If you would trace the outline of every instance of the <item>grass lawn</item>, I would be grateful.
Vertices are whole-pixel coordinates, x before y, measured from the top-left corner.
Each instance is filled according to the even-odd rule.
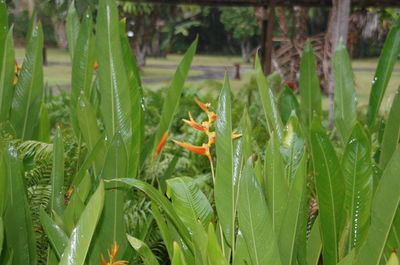
[[[63,50],[51,48],[47,50],[48,61],[51,63],[44,68],[44,75],[45,81],[48,85],[66,87],[70,84],[71,69],[70,64],[70,57],[68,52]],[[371,87],[371,83],[375,72],[368,69],[375,69],[377,64],[377,58],[369,58],[367,59],[361,59],[353,60],[353,65],[359,105],[364,106],[368,105],[368,99]],[[241,57],[237,56],[201,55],[196,55],[193,61],[193,65],[214,66],[231,66],[237,63],[242,63]],[[387,111],[390,106],[396,91],[400,84],[400,72],[395,71],[392,75],[387,91],[383,100],[382,107],[383,111]],[[142,78],[161,78],[172,77],[176,69],[167,69],[161,68],[145,67],[142,71]],[[183,55],[177,55],[173,54],[163,58],[147,58],[147,65],[177,65]],[[217,94],[217,88],[222,81],[194,81],[186,82],[187,86],[198,87],[207,91],[211,90]],[[242,80],[231,80],[231,86],[234,92],[240,90],[245,84],[249,82],[250,77],[250,73],[242,73]],[[152,89],[156,89],[167,86],[169,82],[163,82],[145,85]],[[16,54],[17,60],[21,62],[24,55],[24,48],[16,48]],[[201,75],[202,71],[197,71],[191,70],[189,75],[194,76]],[[400,61],[394,68],[400,69]],[[52,64],[52,62],[60,62],[63,64]],[[327,101],[326,99],[323,106],[327,106]]]

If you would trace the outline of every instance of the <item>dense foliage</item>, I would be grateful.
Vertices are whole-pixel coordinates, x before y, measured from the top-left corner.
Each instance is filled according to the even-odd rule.
[[[372,87],[367,113],[358,110],[351,64],[344,43],[338,46],[333,61],[335,84],[335,127],[327,128],[326,114],[321,107],[321,94],[316,69],[316,60],[310,43],[304,48],[300,72],[299,97],[281,82],[277,74],[265,77],[257,57],[252,82],[236,95],[231,94],[228,75],[225,79],[218,99],[183,86],[198,44],[197,38],[186,52],[168,88],[160,92],[149,91],[142,86],[137,64],[126,35],[125,20],[120,21],[115,0],[100,0],[95,21],[90,9],[80,20],[73,4],[68,10],[67,31],[72,62],[71,91],[57,96],[48,93],[43,83],[43,25],[32,20],[23,66],[16,66],[13,39],[13,26],[8,25],[5,1],[0,1],[0,264],[140,264],[207,265],[316,264],[394,265],[399,263],[396,251],[399,247],[400,157],[400,93],[396,94],[388,117],[380,116],[379,109],[400,50],[400,21],[392,28],[384,45]]]

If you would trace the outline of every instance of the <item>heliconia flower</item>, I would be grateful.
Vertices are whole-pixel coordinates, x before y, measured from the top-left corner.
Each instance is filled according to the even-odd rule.
[[[209,107],[212,105],[209,103],[204,103],[199,100],[196,97],[195,100],[198,105],[201,109],[207,113],[209,120],[208,122],[211,123],[215,122],[217,118],[217,115],[213,112],[209,110]]]
[[[18,77],[19,73],[20,72],[22,68],[22,64],[20,65],[19,66],[16,60],[15,62],[15,69],[13,83],[14,87],[16,85],[18,81]]]
[[[153,156],[154,157],[158,156],[163,148],[166,142],[168,135],[168,131],[166,131],[163,135],[157,147],[156,151]]]
[[[231,135],[232,139],[234,139],[238,138],[242,136],[242,134],[237,134],[236,131],[233,131],[232,133],[232,137]]]
[[[97,62],[96,60],[93,66],[93,69],[96,70],[98,69],[99,65]]]
[[[186,143],[174,140],[173,139],[174,143],[175,143],[184,148],[190,151],[198,154],[207,156],[210,160],[212,159],[209,150],[209,146],[208,144],[204,144],[201,146],[196,146]]]
[[[190,121],[185,119],[182,119],[184,122],[195,129],[200,130],[198,131],[206,132],[208,128],[205,126],[199,124],[195,122],[195,121],[192,116],[190,112],[189,111],[189,115]]]
[[[108,251],[109,258],[109,262],[106,262],[103,256],[104,255],[101,255],[102,265],[123,265],[128,263],[128,261],[120,260],[122,261],[114,261],[116,258],[119,248],[118,244],[116,242],[111,246],[110,250],[112,251]]]

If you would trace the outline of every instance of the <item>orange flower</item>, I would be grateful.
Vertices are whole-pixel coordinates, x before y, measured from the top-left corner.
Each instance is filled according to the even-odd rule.
[[[157,147],[156,151],[153,156],[154,157],[158,156],[163,148],[166,142],[168,135],[168,131],[166,131],[162,137]]]
[[[99,65],[97,62],[96,60],[93,66],[93,69],[96,70],[98,69]]]
[[[14,78],[13,83],[14,87],[16,85],[18,81],[18,77],[20,72],[22,68],[22,65],[18,65],[17,61],[15,61],[15,67]]]
[[[122,261],[124,260],[118,261],[114,261],[116,258],[119,248],[118,244],[116,242],[111,246],[110,250],[112,251],[108,251],[109,259],[110,259],[109,262],[106,262],[103,256],[104,255],[101,255],[102,265],[123,265],[128,263],[128,261]]]
[[[184,148],[188,150],[198,154],[207,156],[211,161],[212,159],[211,155],[209,151],[209,145],[207,144],[203,144],[201,147],[199,146],[190,145],[190,144],[174,140],[173,139],[174,143],[175,143]]]
[[[203,132],[206,132],[207,130],[206,126],[201,125],[195,122],[190,112],[189,113],[190,122],[189,120],[183,119],[183,121],[193,128]]]

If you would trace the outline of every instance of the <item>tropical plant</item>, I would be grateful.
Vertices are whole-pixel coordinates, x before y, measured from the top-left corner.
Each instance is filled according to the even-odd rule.
[[[217,104],[204,103],[196,99],[197,93],[183,88],[197,45],[197,38],[185,54],[163,98],[142,86],[137,65],[126,35],[124,20],[119,21],[115,0],[100,0],[95,24],[90,8],[80,21],[73,4],[69,10],[67,29],[72,63],[71,92],[55,96],[44,92],[42,59],[43,36],[40,23],[34,24],[22,68],[16,67],[13,40],[13,27],[8,25],[5,3],[0,0],[0,264],[152,264],[193,264],[197,265],[230,264],[309,264],[351,264],[360,265],[399,264],[395,251],[399,246],[400,158],[399,92],[395,97],[388,118],[380,115],[379,110],[399,50],[400,26],[394,25],[385,43],[374,80],[368,113],[358,113],[354,81],[348,54],[343,44],[338,46],[333,63],[336,78],[335,113],[335,130],[326,130],[326,114],[321,107],[321,98],[314,54],[310,44],[304,49],[300,72],[300,101],[289,88],[282,89],[277,73],[265,78],[257,57],[252,83],[245,92],[247,101],[236,104],[226,75]],[[190,118],[181,123],[180,119],[188,109]],[[198,131],[194,136],[183,124],[189,125]],[[185,169],[181,164],[191,164],[192,170]],[[172,148],[171,137],[179,145]],[[194,101],[204,113],[194,108]],[[196,153],[190,154],[178,146]],[[248,110],[241,107],[251,103]],[[62,104],[68,102],[68,111]],[[71,119],[65,119],[67,110]]]

